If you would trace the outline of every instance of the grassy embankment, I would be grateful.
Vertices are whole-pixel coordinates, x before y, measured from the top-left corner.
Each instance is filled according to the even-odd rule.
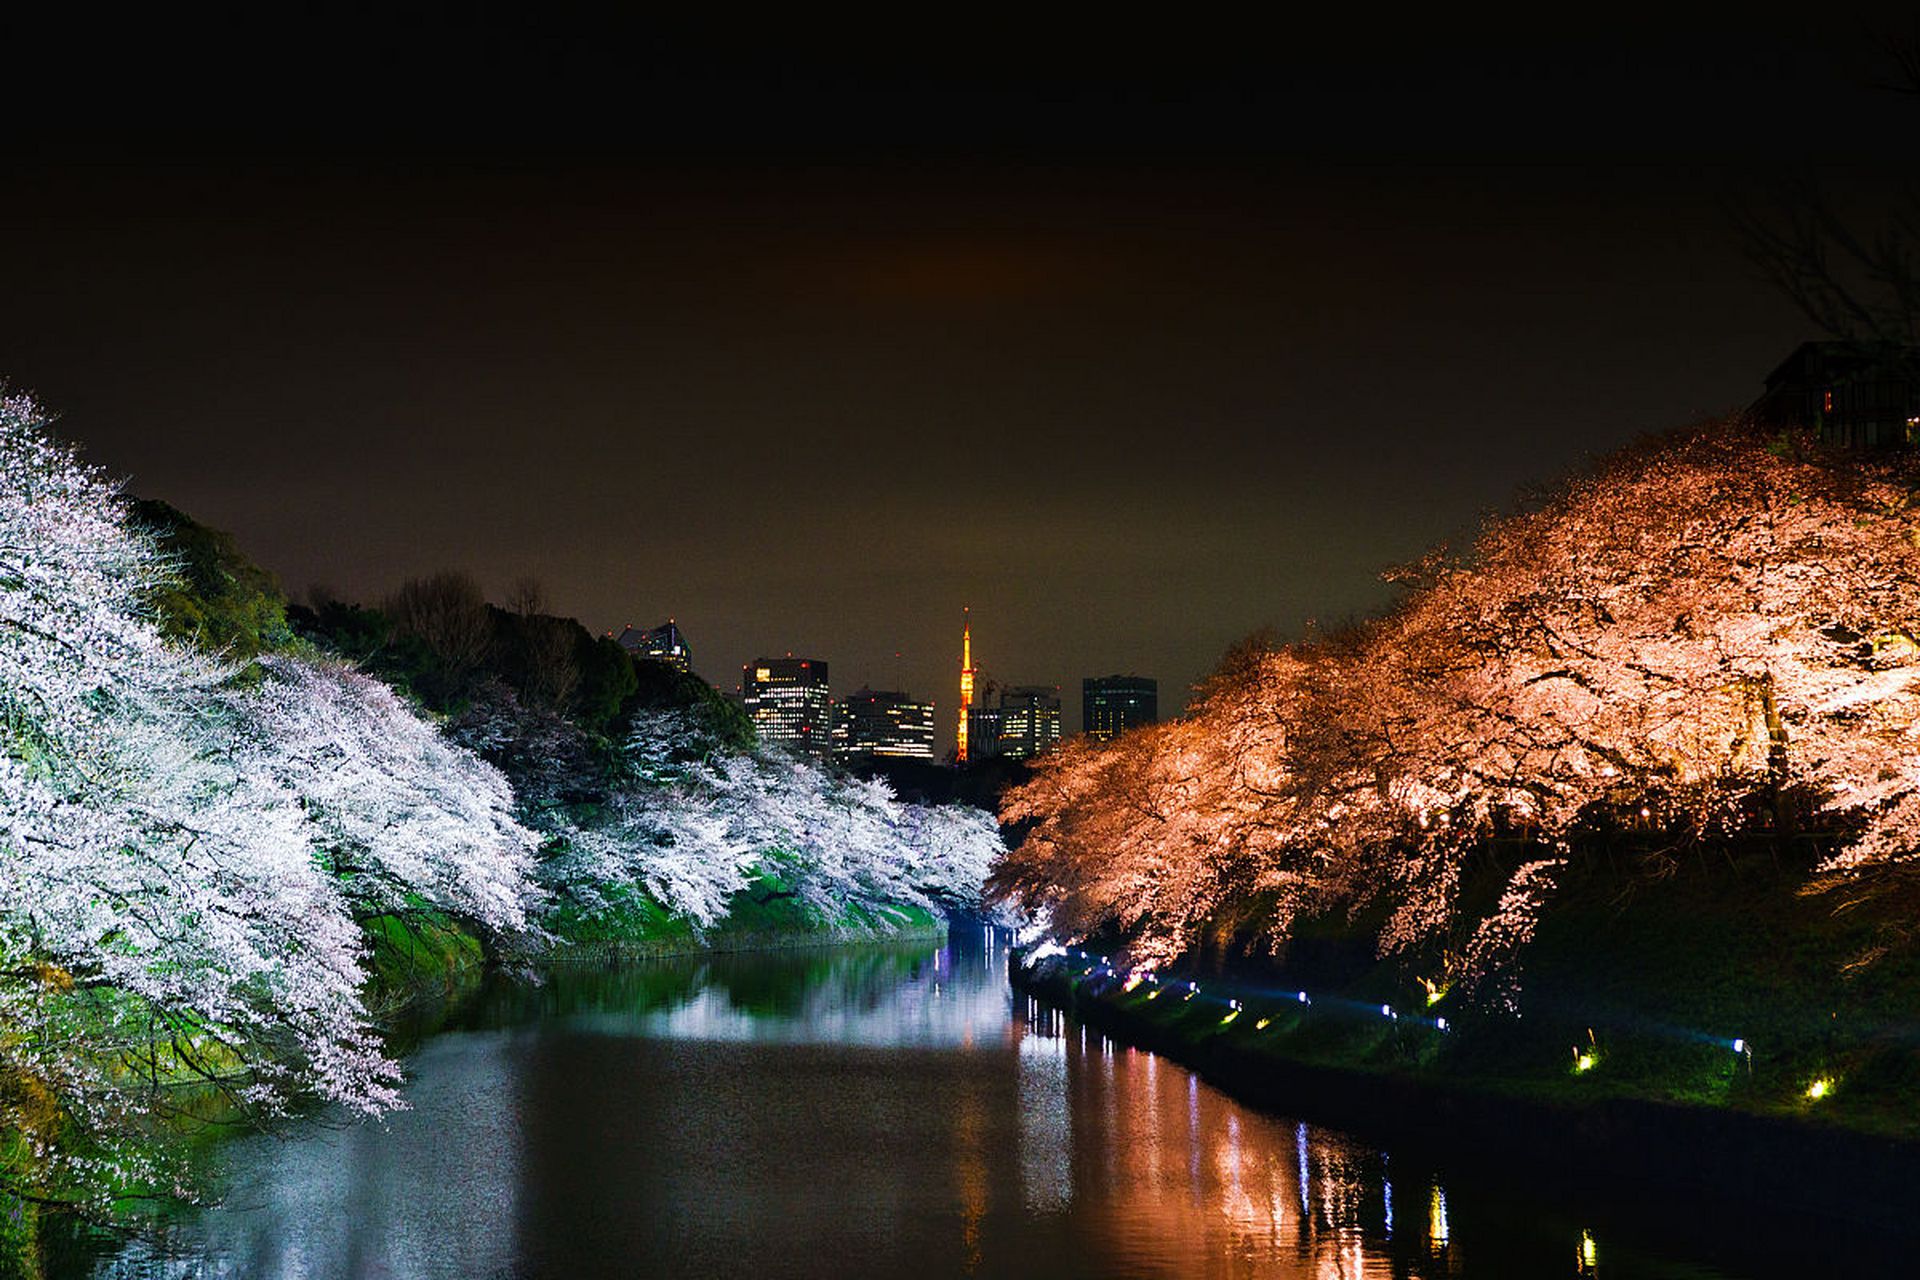
[[[545,922],[560,942],[544,954],[543,961],[556,964],[597,963],[707,951],[733,951],[810,945],[841,940],[903,938],[932,935],[945,929],[944,920],[925,909],[903,903],[868,907],[850,903],[835,913],[820,913],[805,906],[774,876],[763,874],[752,888],[737,895],[726,917],[705,931],[685,916],[675,915],[647,896],[610,910],[589,914],[575,906],[563,905]]]
[[[1865,1210],[1887,1219],[1886,1187],[1847,1187],[1896,1167],[1920,1170],[1920,960],[1896,943],[1908,926],[1898,902],[1880,899],[1844,909],[1832,896],[1804,894],[1810,860],[1759,849],[1702,848],[1658,880],[1602,856],[1572,867],[1524,958],[1519,1017],[1474,1009],[1450,992],[1430,1002],[1419,967],[1373,955],[1374,919],[1325,918],[1305,923],[1279,963],[1235,957],[1133,988],[1077,959],[1050,962],[1020,980],[1122,1035],[1182,1058],[1256,1100],[1336,1120],[1456,1141],[1467,1127],[1496,1144],[1555,1149],[1568,1162],[1641,1162],[1689,1180],[1710,1179],[1737,1159],[1775,1164],[1753,1175],[1784,1190],[1831,1175],[1810,1193],[1841,1213],[1861,1194]],[[1723,1143],[1728,1157],[1717,1163],[1710,1150],[1669,1162],[1662,1141]],[[1201,994],[1188,1000],[1185,981],[1198,981]],[[1727,1175],[1751,1185],[1745,1168]]]

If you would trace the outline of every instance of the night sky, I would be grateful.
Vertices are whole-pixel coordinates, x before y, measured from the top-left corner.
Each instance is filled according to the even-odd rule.
[[[1378,575],[1599,450],[1751,400],[1769,367],[1812,331],[1745,261],[1726,212],[1811,169],[1842,199],[1866,207],[1914,155],[1920,112],[1880,85],[1893,74],[1870,29],[1828,17],[1807,29],[1628,32],[1296,29],[1282,40],[1223,30],[1122,42],[982,31],[928,45],[906,30],[731,48],[635,27],[559,41],[529,31],[228,27],[203,40],[173,28],[112,51],[12,29],[0,226],[0,377],[41,397],[95,462],[236,536],[298,596],[315,584],[371,601],[411,574],[464,567],[498,599],[527,574],[596,631],[678,618],[706,677],[731,690],[745,659],[787,652],[829,660],[837,694],[871,682],[954,705],[961,605],[973,606],[976,662],[996,681],[1061,685],[1075,729],[1080,677],[1123,670],[1159,677],[1165,710],[1242,634],[1364,614],[1390,598]]]

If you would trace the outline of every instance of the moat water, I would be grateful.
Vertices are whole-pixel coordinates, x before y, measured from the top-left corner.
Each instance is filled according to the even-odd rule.
[[[1242,1107],[1174,1064],[1114,1043],[1009,989],[1005,935],[969,926],[945,942],[690,958],[489,988],[409,1056],[408,1109],[379,1124],[301,1123],[292,1133],[235,1140],[219,1149],[222,1202],[178,1219],[163,1236],[110,1249],[81,1270],[98,1277],[424,1278],[543,1277],[1410,1277],[1708,1277],[1849,1274],[1850,1237],[1772,1214],[1756,1226],[1627,1187],[1585,1194],[1537,1192],[1523,1170],[1504,1180],[1450,1173],[1446,1161],[1389,1150],[1330,1129]]]

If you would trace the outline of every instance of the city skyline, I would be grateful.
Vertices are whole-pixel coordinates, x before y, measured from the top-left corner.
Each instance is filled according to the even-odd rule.
[[[938,697],[920,698],[915,688],[902,684],[884,684],[863,677],[854,690],[835,695],[828,678],[834,659],[817,653],[787,650],[777,655],[762,653],[741,663],[741,679],[728,690],[690,664],[691,645],[674,618],[652,629],[629,623],[620,633],[602,631],[604,637],[617,640],[636,657],[663,660],[687,670],[748,706],[749,690],[770,677],[758,669],[772,662],[796,672],[803,669],[819,673],[820,687],[827,691],[828,701],[836,709],[849,698],[862,694],[893,694],[934,709],[946,706],[976,710],[998,705],[988,700],[1014,692],[1049,689],[1059,703],[1060,732],[1066,737],[1087,731],[1083,699],[1080,723],[1070,728],[1066,713],[1065,685],[986,679],[975,690],[973,677],[981,673],[969,665],[970,609],[963,609],[963,635],[960,659],[955,671],[962,694],[950,704]],[[1114,681],[1147,687],[1147,715],[1127,720],[1129,724],[1150,722],[1157,717],[1152,710],[1156,679],[1129,672],[1082,678],[1083,688]],[[966,721],[965,715],[938,720],[936,759],[958,751],[958,725]],[[649,642],[667,633],[672,637],[670,652],[649,651]],[[979,754],[983,756],[998,754],[989,743]],[[973,694],[970,702],[964,700],[968,691]]]
[[[858,676],[852,679],[855,687],[919,695],[932,689],[932,695],[924,699],[939,707],[958,707],[958,699],[940,696],[954,687],[961,663],[956,651],[953,668],[943,682],[929,681],[924,684],[906,680],[902,674],[910,666],[924,674],[927,664],[924,660],[908,661],[900,651],[877,662],[864,663]],[[671,627],[677,640],[681,634],[678,616],[668,617],[657,626],[648,626],[643,619],[650,615],[636,614],[617,628],[603,626],[593,631],[608,638],[621,640],[624,646],[642,657],[637,640],[630,644],[628,639],[651,635]],[[1063,692],[1088,678],[1085,674],[1048,681],[1004,678],[998,670],[982,666],[976,668],[983,689],[1046,685],[1063,695],[1063,708],[1068,705]],[[756,650],[739,661],[742,668],[766,657],[798,658],[804,655],[830,664],[838,661],[816,649],[786,646]],[[743,682],[724,683],[705,673],[690,658],[681,664],[725,693],[738,697],[746,691]],[[1068,734],[1084,732],[1082,704],[1074,703],[1066,722]],[[1183,709],[1188,689],[1177,689],[1172,711]],[[943,722],[942,732],[947,739],[953,738],[953,724]],[[1141,674],[1132,668],[1121,668],[1125,675]],[[1111,664],[1104,671],[1113,674]],[[1057,660],[1049,665],[1061,667]]]

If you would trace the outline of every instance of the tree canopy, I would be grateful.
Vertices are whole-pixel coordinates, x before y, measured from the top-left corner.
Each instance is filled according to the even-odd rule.
[[[1455,982],[1499,981],[1563,864],[1595,825],[1654,827],[1676,844],[1810,818],[1848,837],[1823,875],[1906,874],[1920,839],[1920,515],[1913,461],[1824,457],[1721,423],[1662,437],[1609,458],[1523,512],[1491,521],[1466,556],[1434,555],[1394,573],[1407,592],[1390,614],[1339,634],[1238,650],[1203,688],[1187,718],[1127,734],[1110,747],[1080,742],[1043,759],[1001,812],[1027,834],[994,877],[997,891],[1075,936],[1116,931],[1149,961],[1178,956],[1223,915],[1252,914],[1276,947],[1304,914],[1372,907],[1380,951],[1440,951]],[[1462,906],[1462,872],[1470,856],[1496,834],[1523,849],[1501,904],[1489,913]]]

